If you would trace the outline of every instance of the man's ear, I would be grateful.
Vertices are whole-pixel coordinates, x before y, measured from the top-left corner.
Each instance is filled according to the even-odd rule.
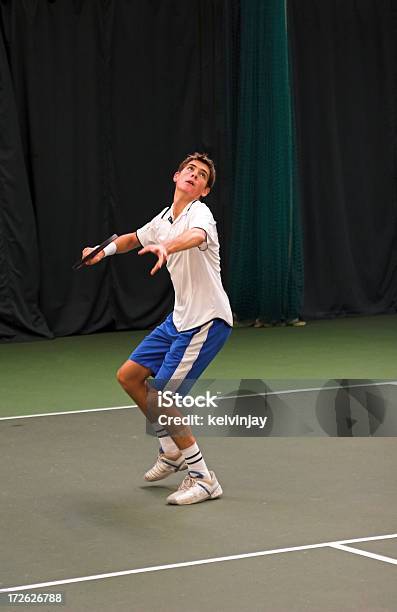
[[[211,189],[209,188],[211,187],[206,187],[208,188],[205,188],[201,194],[202,197],[206,197],[209,193]]]
[[[179,177],[180,173],[178,170],[177,173],[176,171],[173,177],[173,181],[176,183]]]

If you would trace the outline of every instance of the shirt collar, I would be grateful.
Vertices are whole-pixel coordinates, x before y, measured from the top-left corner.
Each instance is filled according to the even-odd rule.
[[[199,200],[195,199],[187,204],[176,220],[174,218],[173,209],[173,205],[170,206],[169,211],[170,214],[175,221],[177,221],[180,217],[184,216],[188,213],[192,206],[195,202],[199,202]]]

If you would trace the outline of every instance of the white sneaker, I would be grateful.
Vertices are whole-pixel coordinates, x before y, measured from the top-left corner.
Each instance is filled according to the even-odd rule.
[[[144,479],[151,482],[161,480],[172,474],[182,470],[186,470],[188,467],[182,454],[176,460],[172,460],[166,457],[163,453],[159,453],[157,460],[153,467],[144,474]]]
[[[167,497],[167,503],[178,505],[185,505],[197,503],[210,499],[215,499],[220,497],[223,493],[222,489],[213,471],[210,471],[211,480],[194,477],[187,475],[182,482],[177,491]]]

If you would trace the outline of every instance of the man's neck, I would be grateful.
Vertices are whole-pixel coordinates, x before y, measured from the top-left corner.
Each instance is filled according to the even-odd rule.
[[[192,202],[191,197],[183,193],[175,191],[174,198],[172,206],[172,210],[174,219],[175,219],[181,214],[188,204]]]

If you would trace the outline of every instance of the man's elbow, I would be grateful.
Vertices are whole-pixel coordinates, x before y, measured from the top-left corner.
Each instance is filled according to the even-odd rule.
[[[199,246],[204,242],[206,241],[207,237],[206,231],[200,228],[194,228],[194,230],[195,246]]]

